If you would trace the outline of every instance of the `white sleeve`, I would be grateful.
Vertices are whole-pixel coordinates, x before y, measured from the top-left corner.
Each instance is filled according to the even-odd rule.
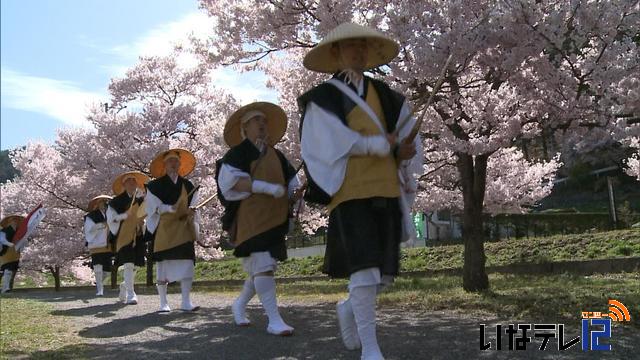
[[[309,102],[305,112],[301,137],[301,155],[311,176],[318,186],[332,197],[342,185],[346,171],[346,167],[350,153],[361,137],[359,133],[347,127],[334,115],[321,108],[313,102]]]
[[[6,236],[4,232],[0,232],[0,244],[7,246],[13,246],[13,244],[9,242],[6,238]]]
[[[110,206],[108,206],[106,213],[107,223],[110,231],[113,235],[117,235],[120,225],[120,221],[118,216],[119,214]]]
[[[193,218],[194,225],[196,236],[196,238],[199,242],[200,234],[200,229],[201,219],[200,210],[195,210]],[[191,200],[190,207],[193,208],[199,204],[200,200],[200,191],[196,190],[193,195]]]
[[[414,143],[416,150],[416,154],[411,159],[403,160],[399,167],[400,182],[405,193],[413,195],[407,200],[410,200],[408,206],[412,207],[415,199],[415,194],[417,190],[417,177],[423,173],[424,157],[422,143],[420,136],[419,135],[414,139]],[[402,141],[410,132],[416,122],[416,119],[412,117],[404,128],[399,132],[399,140]],[[401,109],[398,122],[410,113],[409,107],[406,100]]]
[[[190,202],[189,207],[194,207],[198,205],[200,201],[200,190],[198,189],[192,194],[192,198]]]
[[[223,197],[228,201],[237,201],[242,200],[248,198],[251,194],[251,192],[242,192],[233,190],[233,188],[241,178],[246,178],[250,179],[250,175],[247,173],[239,169],[227,164],[222,164],[218,178],[218,185]]]
[[[159,208],[163,205],[162,201],[151,192],[147,191],[144,203],[145,203],[145,210],[147,215],[146,220],[146,226],[150,233],[154,233],[158,225],[160,218],[160,213]]]
[[[84,232],[86,241],[88,244],[92,244],[95,240],[96,236],[96,226],[95,221],[94,223],[92,219],[87,216],[85,219],[84,226]]]
[[[417,178],[423,171],[423,161],[424,157],[421,138],[418,134],[414,140],[414,144],[416,148],[416,153],[413,158],[402,161],[398,169],[398,173],[401,186],[401,193],[400,202],[403,219],[403,230],[402,241],[412,241],[416,238],[415,227],[411,213],[415,201],[417,190]],[[416,122],[415,118],[411,117],[408,123],[403,127],[399,133],[399,142],[408,136]],[[410,113],[409,107],[405,99],[399,115],[398,123]]]

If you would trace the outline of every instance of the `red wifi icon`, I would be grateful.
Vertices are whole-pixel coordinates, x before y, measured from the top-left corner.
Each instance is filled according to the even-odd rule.
[[[603,316],[608,316],[614,321],[630,321],[630,315],[628,310],[626,306],[620,302],[616,300],[611,300],[610,298],[609,303],[609,308],[610,314],[603,314]]]

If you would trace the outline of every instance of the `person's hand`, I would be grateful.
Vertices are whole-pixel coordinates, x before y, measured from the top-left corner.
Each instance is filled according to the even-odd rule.
[[[252,183],[252,193],[258,193],[270,195],[275,198],[279,198],[285,195],[285,187],[279,184],[275,184],[259,180],[254,180]]]
[[[163,204],[158,207],[158,211],[160,214],[169,213],[175,213],[176,211],[175,207],[173,205]]]
[[[399,145],[398,143],[397,156],[399,160],[407,160],[412,158],[416,155],[417,151],[416,150],[415,143],[409,140],[410,139],[404,139]]]
[[[385,136],[381,135],[376,135],[370,136],[365,137],[366,141],[367,154],[375,156],[381,157],[388,156],[391,151],[391,146],[390,142],[389,135]]]
[[[392,147],[396,144],[397,140],[397,136],[395,134],[391,133],[392,134],[386,134],[387,141],[388,141],[390,146]]]

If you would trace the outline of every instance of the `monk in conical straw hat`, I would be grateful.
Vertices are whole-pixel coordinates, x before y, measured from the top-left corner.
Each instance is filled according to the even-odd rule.
[[[239,326],[248,326],[250,322],[246,315],[246,305],[257,292],[268,319],[267,333],[280,336],[288,336],[293,334],[294,329],[283,321],[277,305],[274,274],[278,262],[287,258],[285,237],[293,220],[288,218],[290,197],[299,185],[295,171],[284,155],[272,146],[283,137],[286,130],[287,122],[285,113],[279,106],[266,102],[255,102],[239,109],[231,115],[226,124],[224,133],[225,139],[230,148],[222,158],[216,162],[216,176],[219,198],[226,211],[221,218],[223,229],[229,233],[229,239],[234,248],[234,255],[240,258],[247,275],[243,289],[232,307],[235,323]]]
[[[128,305],[134,305],[138,303],[137,295],[134,290],[135,266],[141,267],[145,266],[145,243],[143,239],[143,229],[144,221],[136,215],[141,208],[145,192],[144,188],[150,179],[146,174],[138,171],[129,171],[119,175],[113,181],[112,188],[116,196],[110,201],[106,212],[107,222],[111,235],[114,239],[115,253],[115,266],[124,268],[123,276],[125,280],[120,285],[120,292],[119,297],[120,301]]]
[[[192,304],[190,295],[194,274],[195,249],[194,244],[197,239],[199,227],[199,215],[195,207],[198,203],[198,191],[191,181],[184,178],[194,170],[196,163],[194,155],[188,150],[176,148],[160,152],[150,164],[150,173],[156,178],[147,184],[147,192],[145,196],[144,206],[146,214],[146,230],[145,236],[153,245],[153,259],[157,264],[156,270],[157,288],[160,300],[160,312],[171,312],[167,296],[167,286],[169,282],[180,281],[181,285],[182,298],[181,309],[188,311],[197,311],[199,307]]]
[[[25,218],[24,216],[16,215],[11,215],[4,218],[0,221],[0,243],[1,247],[0,254],[0,269],[2,272],[2,288],[1,292],[4,293],[11,291],[11,281],[14,275],[17,271],[19,267],[20,256],[20,252],[16,251],[14,242],[14,236],[19,225]]]
[[[399,271],[399,247],[401,242],[416,237],[410,210],[416,189],[415,175],[422,171],[422,156],[416,155],[421,143],[412,141],[397,143],[397,137],[405,139],[412,126],[407,126],[405,132],[397,125],[410,111],[404,96],[394,91],[383,81],[366,76],[364,72],[388,63],[396,57],[399,51],[398,43],[375,29],[351,23],[343,23],[328,33],[325,38],[306,54],[303,65],[309,70],[333,74],[332,78],[307,91],[298,100],[301,114],[301,153],[308,182],[305,200],[328,206],[329,216],[324,272],[335,278],[349,278],[349,297],[337,304],[337,316],[343,342],[348,350],[361,349],[361,359],[383,359],[376,337],[375,318],[376,295],[380,288],[392,281]]]
[[[98,195],[90,200],[88,206],[88,212],[84,217],[84,230],[86,245],[91,256],[91,266],[94,272],[96,284],[96,296],[104,296],[104,282],[111,270],[113,253],[112,252],[112,245],[109,241],[109,230],[107,225],[106,212],[107,204],[113,197],[106,195]]]

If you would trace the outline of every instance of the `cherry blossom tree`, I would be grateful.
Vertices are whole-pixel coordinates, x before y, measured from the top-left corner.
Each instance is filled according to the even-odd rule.
[[[214,162],[227,150],[221,135],[226,118],[238,105],[234,98],[210,84],[208,74],[211,69],[204,63],[185,68],[177,63],[177,52],[168,56],[143,58],[121,78],[112,80],[109,89],[111,100],[107,106],[96,104],[89,109],[87,116],[92,128],[74,128],[60,130],[54,145],[34,143],[12,155],[12,161],[21,174],[14,182],[2,186],[4,212],[26,212],[39,203],[43,203],[49,212],[39,232],[23,255],[23,264],[31,269],[50,269],[59,287],[60,271],[82,273],[71,267],[75,260],[86,256],[82,226],[82,217],[86,211],[86,205],[93,196],[111,193],[111,181],[121,172],[132,170],[148,172],[148,165],[158,152],[173,147],[183,147],[193,151],[198,161],[196,168],[189,178],[200,186],[202,200],[215,193]],[[223,254],[217,244],[222,234],[218,218],[222,210],[216,200],[202,208],[201,238],[196,247],[198,257],[205,259],[220,258]]]
[[[556,135],[572,140],[574,147],[587,147],[595,138],[608,137],[618,129],[633,126],[620,117],[622,108],[632,101],[630,87],[638,78],[638,2],[630,0],[599,2],[574,0],[426,1],[333,1],[291,0],[256,2],[244,0],[227,1],[201,0],[201,7],[216,20],[212,42],[194,41],[198,52],[214,64],[229,64],[248,69],[260,68],[270,77],[269,85],[279,90],[280,100],[292,119],[297,120],[295,98],[325,77],[305,70],[301,65],[304,54],[340,22],[351,21],[379,28],[400,42],[400,55],[387,66],[372,70],[370,74],[383,78],[414,101],[416,108],[432,90],[445,59],[451,54],[454,60],[447,72],[443,87],[426,113],[428,119],[421,133],[425,145],[427,166],[422,177],[419,207],[447,206],[461,209],[463,216],[464,258],[463,287],[469,291],[483,290],[489,287],[486,273],[481,214],[486,211],[520,210],[548,194],[552,177],[559,164],[557,157],[542,163],[529,162],[513,147],[523,140],[538,137],[542,129],[551,129]]]
[[[635,150],[635,154],[634,154],[625,161],[627,167],[625,170],[628,175],[636,178],[636,180],[640,181],[640,138],[636,137],[629,140],[629,147]]]
[[[26,214],[41,202],[47,209],[47,215],[29,241],[29,245],[22,252],[21,265],[24,269],[36,271],[49,271],[53,276],[57,290],[60,286],[60,276],[70,271],[69,262],[84,253],[84,242],[81,237],[83,208],[82,179],[65,165],[61,155],[53,146],[41,143],[32,143],[12,154],[12,161],[15,168],[19,170],[20,176],[2,186],[2,203],[4,213]]]

